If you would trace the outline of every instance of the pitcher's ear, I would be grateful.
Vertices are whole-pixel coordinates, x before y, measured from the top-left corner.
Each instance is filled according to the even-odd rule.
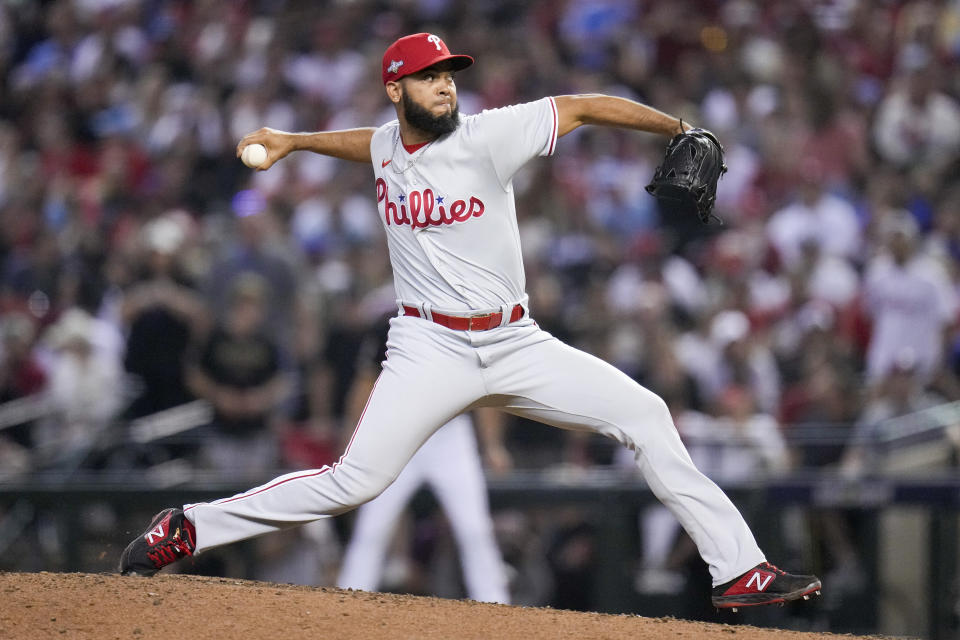
[[[399,104],[402,97],[402,87],[399,82],[391,81],[385,85],[385,90],[390,101],[395,104]]]

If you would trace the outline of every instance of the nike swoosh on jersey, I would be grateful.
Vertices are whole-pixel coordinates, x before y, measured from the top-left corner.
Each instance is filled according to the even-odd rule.
[[[383,160],[381,164],[381,167],[384,168],[392,162],[392,159],[387,159],[389,160]]]

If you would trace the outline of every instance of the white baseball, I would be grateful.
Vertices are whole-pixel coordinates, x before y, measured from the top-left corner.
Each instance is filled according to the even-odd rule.
[[[244,164],[251,168],[256,168],[263,164],[267,158],[267,151],[264,145],[256,143],[245,146],[241,154],[241,159]]]

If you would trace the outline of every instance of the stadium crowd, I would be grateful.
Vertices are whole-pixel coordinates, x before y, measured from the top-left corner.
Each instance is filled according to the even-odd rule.
[[[645,190],[666,140],[594,128],[579,130],[559,143],[556,158],[531,162],[515,181],[532,316],[557,337],[610,361],[669,401],[681,432],[707,472],[723,479],[803,467],[831,467],[854,473],[877,468],[873,443],[889,419],[959,399],[958,285],[960,237],[960,3],[955,0],[689,0],[379,1],[60,0],[0,3],[0,401],[0,475],[70,464],[139,469],[182,458],[199,468],[257,475],[274,468],[324,464],[338,456],[360,338],[396,302],[368,167],[302,154],[290,156],[266,173],[251,172],[234,157],[237,139],[263,125],[294,132],[376,125],[393,118],[379,80],[380,57],[387,43],[409,31],[434,31],[478,63],[457,77],[462,113],[560,94],[598,92],[631,97],[715,131],[725,146],[729,172],[720,182],[717,209],[724,226],[662,216]],[[517,425],[509,433],[519,466],[617,464],[618,453],[590,439]],[[201,436],[100,450],[104,432],[201,397],[213,407]],[[9,402],[43,393],[46,411],[19,422]]]

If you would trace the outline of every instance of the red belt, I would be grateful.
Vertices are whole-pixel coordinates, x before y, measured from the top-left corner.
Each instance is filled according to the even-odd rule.
[[[469,316],[455,316],[432,312],[432,318],[433,322],[454,330],[486,331],[500,326],[503,314],[499,312],[490,314]],[[524,309],[522,305],[518,304],[513,307],[510,315],[509,322],[515,322],[524,316]],[[402,305],[405,316],[422,317],[418,308],[406,305]]]

